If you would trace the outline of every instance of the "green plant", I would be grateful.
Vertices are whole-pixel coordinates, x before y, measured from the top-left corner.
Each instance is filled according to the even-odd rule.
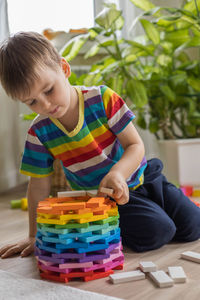
[[[148,0],[129,0],[144,11],[134,22],[133,26],[139,22],[142,26],[145,33],[141,36],[137,36],[133,39],[123,39],[122,34],[122,29],[124,25],[124,19],[121,11],[116,8],[115,4],[105,4],[105,9],[95,18],[96,26],[89,29],[88,33],[71,40],[66,44],[61,53],[68,61],[72,60],[79,52],[83,45],[89,41],[93,41],[93,45],[85,55],[85,59],[96,56],[99,52],[105,53],[104,58],[92,65],[89,73],[77,78],[74,73],[70,82],[74,84],[96,85],[105,84],[109,86],[123,97],[137,113],[137,123],[142,129],[147,129],[158,138],[175,139],[200,137],[200,31],[200,17],[199,12],[200,0],[184,0],[180,8],[163,7],[157,7]],[[197,59],[191,58],[190,49],[198,50],[198,55]]]

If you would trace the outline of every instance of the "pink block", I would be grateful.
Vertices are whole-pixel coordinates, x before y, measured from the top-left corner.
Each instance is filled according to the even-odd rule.
[[[54,272],[65,273],[69,273],[70,271],[70,269],[60,269],[59,267],[53,266],[45,266],[44,264],[40,263],[39,264],[43,270],[54,271]]]
[[[86,272],[99,269],[109,270],[111,269],[113,264],[115,264],[115,261],[109,261],[109,262],[102,264],[94,264],[93,267],[89,268],[83,268],[83,272]],[[121,263],[117,264],[115,265],[118,266],[118,265],[123,263],[121,262],[124,261],[124,255],[123,255],[119,257],[115,260]]]
[[[193,187],[191,186],[181,186],[180,188],[184,194],[184,195],[188,196],[192,196],[193,191]]]
[[[50,266],[55,265],[55,263],[47,261],[42,260],[38,258],[37,257],[38,262],[39,262],[46,266]]]
[[[94,262],[100,264],[104,264],[108,262],[111,262],[116,259],[124,255],[123,254],[120,250],[118,253],[110,253],[110,257],[109,258],[96,261]]]
[[[83,263],[73,263],[59,264],[59,268],[62,269],[67,269],[65,268],[71,269],[76,268],[80,269],[81,268],[89,268],[93,266],[93,262],[87,262]]]

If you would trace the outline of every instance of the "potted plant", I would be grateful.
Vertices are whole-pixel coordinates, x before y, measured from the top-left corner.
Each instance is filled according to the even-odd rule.
[[[77,78],[74,73],[71,79],[71,83],[88,85],[95,85],[106,84],[122,96],[137,115],[137,125],[143,129],[147,129],[155,135],[160,145],[160,149],[165,151],[160,155],[164,159],[165,171],[169,179],[184,184],[200,184],[200,163],[196,162],[200,150],[200,59],[200,18],[199,14],[200,6],[200,0],[184,1],[180,8],[158,7],[147,0],[129,0],[144,11],[134,22],[133,27],[139,22],[144,30],[144,34],[131,39],[124,39],[122,33],[124,22],[122,12],[113,4],[105,4],[105,9],[95,18],[96,26],[89,29],[87,34],[82,35],[70,40],[60,52],[68,61],[73,60],[85,43],[92,41],[93,45],[85,55],[85,59],[96,56],[100,52],[105,54],[101,60],[92,65],[89,73]],[[194,59],[190,53],[191,49],[199,51]],[[188,149],[191,143],[193,154],[189,154]],[[176,166],[175,170],[169,171],[169,165]],[[166,155],[168,146],[171,153]],[[180,161],[183,156],[184,162]],[[191,159],[195,158],[194,164]],[[185,148],[187,153],[183,154]],[[163,157],[165,153],[167,160]],[[174,159],[171,154],[175,154]],[[192,177],[189,171],[194,175]]]

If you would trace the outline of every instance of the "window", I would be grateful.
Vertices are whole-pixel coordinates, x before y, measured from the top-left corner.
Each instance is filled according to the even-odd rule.
[[[7,0],[8,4],[8,13],[10,32],[15,33],[19,31],[35,31],[41,33],[45,29],[49,28],[55,31],[69,31],[69,29],[88,28],[94,25],[94,0],[29,0]]]

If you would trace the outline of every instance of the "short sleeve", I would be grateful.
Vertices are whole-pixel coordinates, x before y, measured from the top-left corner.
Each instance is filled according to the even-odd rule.
[[[54,159],[50,152],[49,152],[41,142],[33,129],[34,128],[30,128],[27,134],[27,138],[25,143],[25,147],[22,159],[20,170],[21,173],[32,177],[46,177],[52,174],[54,170],[53,169],[53,163]]]
[[[102,86],[101,89],[101,93],[104,106],[106,114],[108,120],[108,124],[111,131],[115,134],[119,134],[129,123],[131,121],[135,118],[135,116],[131,110],[128,107],[122,98],[116,93],[111,89],[106,86]]]

